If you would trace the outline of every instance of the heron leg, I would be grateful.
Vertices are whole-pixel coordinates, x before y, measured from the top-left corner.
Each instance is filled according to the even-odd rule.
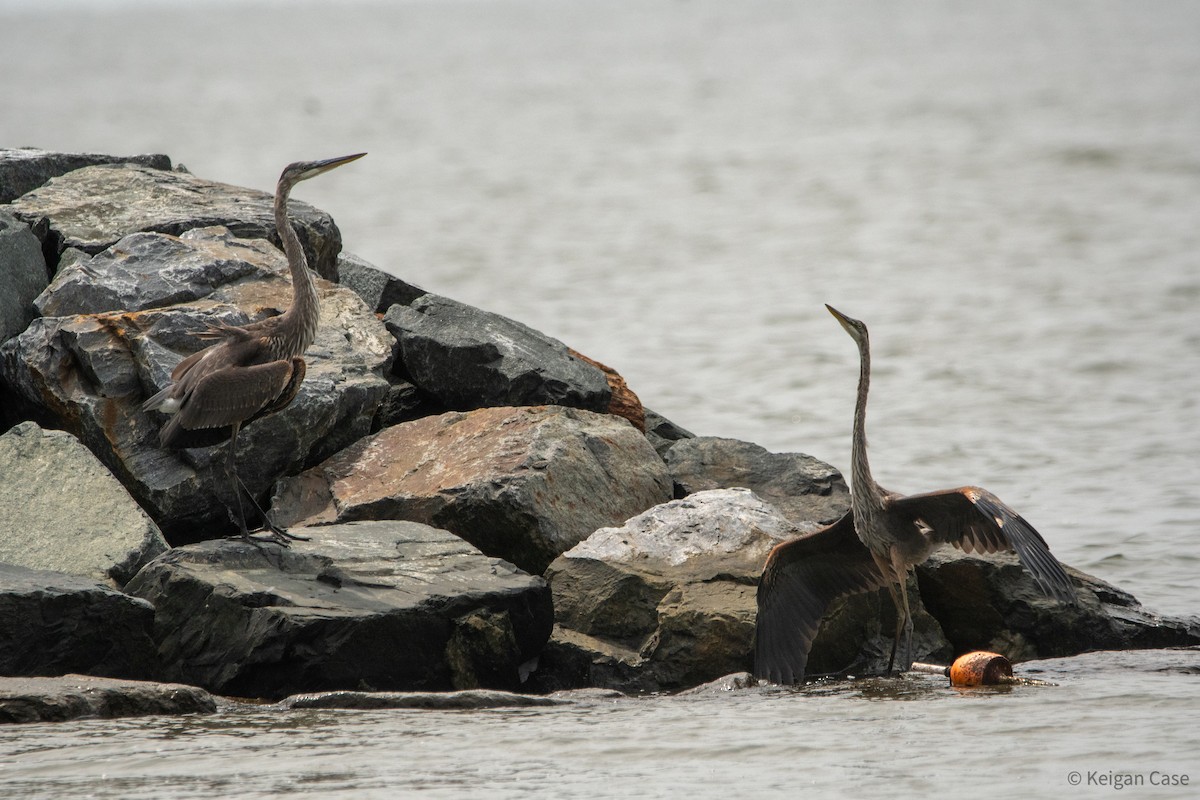
[[[244,495],[249,501],[260,516],[264,524],[264,529],[269,531],[271,535],[277,539],[300,541],[309,541],[311,537],[296,535],[272,522],[268,515],[259,504],[243,481],[234,473],[239,485]]]
[[[897,619],[887,669],[887,674],[891,674],[894,666],[898,643],[900,639],[904,623],[907,600],[904,596],[904,584],[900,583],[897,587],[897,579],[894,573],[892,564],[886,559],[872,554],[877,566],[886,579],[886,586],[892,599]]]
[[[908,576],[908,567],[900,553],[893,547],[893,566],[898,582],[898,592],[902,602],[903,610],[902,620],[897,620],[897,637],[899,637],[902,621],[904,637],[904,645],[902,665],[902,671],[907,671],[911,668],[912,660],[912,641],[914,626],[908,596],[907,580]]]
[[[237,521],[240,531],[241,539],[258,547],[260,543],[275,543],[287,548],[289,544],[287,534],[279,535],[272,526],[269,536],[259,537],[251,536],[246,522],[242,497],[244,492],[256,509],[261,513],[263,512],[245,486],[237,472],[236,465],[236,443],[240,425],[235,423],[232,427],[230,440],[228,444],[227,465],[237,509]]]

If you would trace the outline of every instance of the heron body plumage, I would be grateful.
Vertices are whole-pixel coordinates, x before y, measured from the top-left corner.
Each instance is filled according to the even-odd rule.
[[[1041,590],[1059,602],[1075,602],[1071,580],[1051,553],[1044,539],[1026,520],[985,489],[969,486],[908,496],[884,490],[873,479],[867,458],[866,407],[870,378],[870,349],[866,325],[827,307],[857,343],[860,356],[860,373],[851,450],[851,509],[832,525],[775,547],[767,558],[758,589],[755,665],[756,674],[777,683],[802,682],[810,649],[822,617],[832,602],[847,595],[887,588],[898,612],[889,670],[893,668],[898,644],[903,636],[905,666],[911,656],[912,617],[905,586],[910,568],[924,561],[936,547],[948,543],[967,552],[988,553],[1014,551]]]
[[[287,218],[287,204],[293,185],[364,156],[360,154],[314,162],[296,162],[285,167],[277,185],[274,202],[275,222],[288,264],[292,287],[292,301],[281,314],[243,325],[212,324],[197,337],[213,344],[184,358],[172,371],[169,384],[144,402],[143,410],[167,413],[171,418],[160,431],[160,445],[166,448],[210,446],[229,439],[229,465],[239,512],[238,521],[243,538],[250,539],[241,505],[241,485],[233,462],[239,428],[291,404],[307,371],[303,355],[316,337],[320,316],[319,295],[299,239]],[[295,537],[271,525],[271,540],[283,544]]]

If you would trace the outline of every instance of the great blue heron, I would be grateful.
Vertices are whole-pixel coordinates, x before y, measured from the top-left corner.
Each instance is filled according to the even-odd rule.
[[[365,156],[365,152],[326,160],[292,163],[284,169],[278,181],[274,201],[275,223],[288,261],[292,284],[292,301],[284,313],[242,326],[212,325],[198,337],[215,342],[181,361],[171,373],[171,383],[143,403],[144,411],[156,410],[173,416],[160,431],[160,444],[166,448],[209,446],[228,440],[227,468],[231,476],[241,536],[248,541],[272,541],[285,546],[297,537],[267,522],[269,536],[262,540],[249,536],[241,496],[243,491],[254,502],[237,475],[235,456],[238,432],[243,425],[290,405],[304,377],[307,366],[302,356],[315,337],[319,320],[319,298],[300,242],[287,217],[287,201],[293,185]]]
[[[775,547],[767,559],[759,585],[756,642],[756,674],[777,683],[797,683],[803,679],[812,641],[828,605],[838,598],[887,586],[898,613],[888,670],[894,667],[897,645],[903,631],[905,667],[911,657],[912,622],[905,582],[910,568],[924,561],[935,547],[946,542],[969,552],[1015,551],[1040,588],[1050,596],[1067,603],[1075,602],[1071,581],[1034,527],[988,491],[970,486],[910,496],[887,492],[874,481],[868,464],[865,419],[870,376],[869,338],[865,324],[826,306],[858,345],[861,366],[854,420],[851,457],[851,509],[834,524]]]

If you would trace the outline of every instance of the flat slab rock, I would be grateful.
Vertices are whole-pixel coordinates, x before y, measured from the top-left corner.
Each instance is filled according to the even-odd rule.
[[[557,406],[515,408],[501,407],[443,414],[397,425],[361,440],[325,462],[278,484],[271,509],[281,524],[314,524],[368,518],[412,519],[452,531],[489,554],[509,560],[531,573],[541,573],[551,560],[602,527],[617,524],[671,497],[671,484],[664,465],[644,436],[624,420],[607,415]]]
[[[382,521],[292,529],[311,538],[286,550],[270,544],[260,548],[238,541],[205,542],[173,550],[143,569],[126,590],[155,604],[155,634],[167,677],[233,696],[277,698],[301,692],[332,690],[434,690],[480,688],[515,689],[549,636],[553,614],[547,583],[498,559],[488,557],[450,533],[412,522]]]
[[[272,193],[201,179],[190,174],[131,164],[108,164],[83,167],[55,178],[12,202],[13,211],[30,225],[40,226],[44,220],[58,253],[73,247],[93,255],[110,247],[126,236],[138,232],[154,232],[178,235],[195,228],[224,226],[241,238],[268,240],[281,247],[275,226]],[[336,260],[341,247],[341,234],[328,214],[293,198],[289,203],[289,215],[313,270],[330,280],[336,279]]]
[[[207,692],[197,687],[139,681],[121,680],[83,675],[68,674],[60,677],[0,677],[0,723],[57,722],[86,717],[107,718],[171,714],[213,713],[217,707],[216,700]]]
[[[0,474],[5,476],[4,491],[15,501],[0,503],[0,562],[112,581],[117,586],[123,585],[146,563],[169,548],[158,527],[137,504],[121,484],[77,438],[63,431],[45,430],[27,421],[0,435]]]
[[[141,679],[157,677],[159,665],[157,648],[152,637],[154,609],[144,600],[129,596],[98,582],[79,576],[0,563],[0,675],[42,675],[74,672],[113,677]]]
[[[0,203],[9,203],[24,194],[44,184],[53,178],[84,167],[100,164],[126,163],[137,164],[161,170],[170,170],[172,166],[169,156],[159,154],[123,156],[89,153],[68,153],[49,151],[33,148],[0,148]]]

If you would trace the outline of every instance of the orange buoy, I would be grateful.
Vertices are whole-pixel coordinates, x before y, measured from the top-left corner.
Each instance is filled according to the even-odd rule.
[[[1010,684],[1014,682],[1011,662],[1005,657],[999,654],[982,651],[976,651],[964,655],[956,659],[949,669],[949,676],[953,686],[965,687],[987,685]]]

